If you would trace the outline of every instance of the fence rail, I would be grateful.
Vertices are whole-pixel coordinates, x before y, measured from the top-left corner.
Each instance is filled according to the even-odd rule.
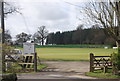
[[[92,53],[90,53],[90,72],[94,72],[94,71],[99,69],[103,70],[104,73],[106,73],[109,68],[112,68],[112,64],[113,66],[111,58],[113,56],[94,56],[94,54]]]

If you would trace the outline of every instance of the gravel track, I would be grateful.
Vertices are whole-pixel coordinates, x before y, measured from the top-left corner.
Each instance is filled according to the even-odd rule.
[[[31,73],[31,74],[29,73],[25,74],[27,73],[18,74],[18,79],[96,79],[96,78],[85,76],[85,72],[89,72],[89,62],[77,61],[45,61],[41,62],[44,63],[48,65],[48,67],[39,72],[35,73]]]

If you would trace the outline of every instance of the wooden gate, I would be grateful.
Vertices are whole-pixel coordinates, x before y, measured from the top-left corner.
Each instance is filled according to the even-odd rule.
[[[34,71],[37,71],[37,53],[33,54],[35,55],[29,54],[23,55],[23,59],[21,63],[18,64],[20,65],[24,68],[27,68],[34,67]]]
[[[106,73],[108,69],[111,69],[113,64],[112,63],[111,57],[113,56],[94,56],[94,54],[92,53],[90,53],[90,72],[93,72],[100,69],[103,70],[104,73]]]
[[[22,63],[18,63],[24,68],[28,68],[33,67],[34,61],[34,55],[32,55],[26,54],[28,55],[24,55],[23,58],[23,62]]]

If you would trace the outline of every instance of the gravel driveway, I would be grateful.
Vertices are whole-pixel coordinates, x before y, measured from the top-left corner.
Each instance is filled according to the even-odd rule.
[[[78,73],[84,74],[85,72],[89,72],[89,62],[85,62],[75,61],[45,61],[44,63],[48,65],[48,67],[47,68],[52,70],[53,68],[53,71],[65,72]]]
[[[89,77],[84,75],[85,72],[89,72],[89,62],[73,61],[45,61],[41,62],[44,63],[48,65],[48,67],[39,72],[35,73],[30,73],[32,74],[26,73],[28,74],[22,73],[24,74],[18,74],[18,79],[95,79],[97,78]]]

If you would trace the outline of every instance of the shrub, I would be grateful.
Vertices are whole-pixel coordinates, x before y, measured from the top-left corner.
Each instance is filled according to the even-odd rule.
[[[17,81],[17,75],[15,74],[6,74],[5,76],[4,74],[1,81]]]
[[[113,73],[116,74],[120,75],[118,72],[120,69],[120,54],[116,53],[113,53],[112,56],[113,68]]]

